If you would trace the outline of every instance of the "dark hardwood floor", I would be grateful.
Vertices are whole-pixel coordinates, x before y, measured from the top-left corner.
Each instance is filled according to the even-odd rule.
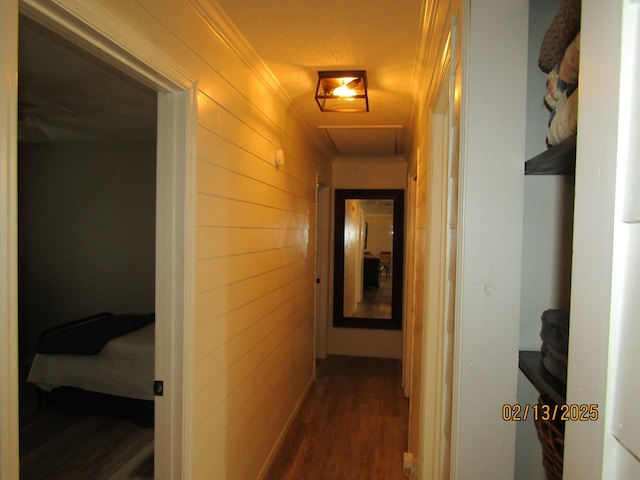
[[[362,300],[358,304],[356,308],[349,316],[359,318],[392,319],[392,277],[381,275],[379,288],[364,288]]]
[[[402,480],[406,478],[402,471],[402,453],[407,449],[408,401],[403,395],[401,384],[401,365],[399,360],[332,356],[317,363],[317,380],[304,402],[265,480],[339,480],[356,479],[379,480]]]
[[[379,480],[405,480],[402,470],[402,452],[407,450],[408,400],[404,398],[401,383],[401,365],[399,360],[333,356],[317,362],[317,377],[265,480],[339,480],[356,479]],[[153,479],[153,429],[145,429],[125,419],[92,416],[78,417],[65,415],[48,408],[39,411],[35,407],[35,392],[27,390],[21,394],[20,447],[21,455],[21,480],[62,480]]]
[[[114,417],[100,416],[71,416],[57,412],[47,406],[39,411],[36,407],[36,397],[35,388],[25,384],[21,390],[20,403],[20,480],[64,480],[153,479],[153,428],[142,428],[128,420]]]

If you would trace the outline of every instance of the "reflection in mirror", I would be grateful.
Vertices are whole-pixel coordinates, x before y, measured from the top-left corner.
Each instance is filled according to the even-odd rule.
[[[402,324],[402,252],[403,190],[336,190],[335,273],[334,298],[334,326],[370,328],[400,329]]]
[[[344,245],[344,304],[343,313],[345,317],[377,318],[391,320],[392,276],[389,269],[393,243],[393,199],[346,199],[345,204]]]

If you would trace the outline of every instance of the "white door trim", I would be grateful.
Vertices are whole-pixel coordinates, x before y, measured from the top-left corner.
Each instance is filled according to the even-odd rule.
[[[195,81],[155,47],[116,21],[100,6],[87,1],[59,0],[55,5],[44,0],[9,0],[1,2],[0,12],[4,22],[1,58],[6,59],[0,66],[5,82],[0,91],[1,131],[6,132],[5,147],[0,150],[0,231],[5,232],[0,241],[0,299],[5,306],[0,312],[0,327],[5,333],[0,358],[0,462],[0,479],[13,480],[19,477],[18,419],[17,304],[17,268],[16,264],[17,200],[16,152],[17,134],[17,46],[18,5],[22,12],[42,23],[159,92],[158,124],[156,260],[156,377],[165,381],[165,395],[156,401],[156,417],[155,466],[156,478],[176,479],[189,478],[189,433],[192,408],[185,393],[192,390],[192,350],[187,343],[193,338],[193,289],[195,209],[195,190],[197,110]]]
[[[416,236],[416,211],[417,177],[415,172],[407,175],[407,182],[405,208],[406,221],[405,250],[406,251],[404,277],[405,287],[404,292],[403,315],[404,322],[403,331],[402,383],[404,396],[409,398],[411,394],[411,389],[414,348],[414,330],[415,318],[414,314],[415,294],[415,278],[416,266],[415,262]],[[419,147],[415,156],[420,157]]]
[[[331,201],[330,196],[331,189],[326,185],[318,183],[317,190],[316,229],[316,274],[319,282],[316,286],[316,348],[315,357],[320,359],[326,358],[328,354],[328,350],[329,306],[329,260],[330,256],[329,252],[330,238],[329,234],[330,230],[329,226]]]
[[[4,26],[0,31],[0,121],[0,131],[3,135],[0,150],[0,331],[0,410],[0,478],[4,480],[19,479],[18,364],[17,302],[17,63],[18,29],[18,0],[3,0],[0,4],[0,17]]]
[[[197,127],[197,88],[195,84],[189,91],[167,94],[159,93],[158,111],[156,231],[156,378],[164,382],[164,396],[156,398],[154,471],[156,479],[174,479],[191,478],[188,473],[191,454],[186,439],[191,438],[190,432],[193,427],[191,397],[185,393],[193,391],[193,358],[194,320],[195,212],[195,179],[196,151],[195,134]]]

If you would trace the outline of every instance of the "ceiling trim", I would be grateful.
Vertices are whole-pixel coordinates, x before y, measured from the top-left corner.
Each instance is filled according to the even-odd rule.
[[[400,124],[393,124],[391,125],[320,125],[316,128],[321,129],[400,129],[404,126]]]
[[[309,133],[313,143],[327,156],[333,155],[332,146],[322,141],[314,134],[311,126],[276,77],[235,24],[218,3],[213,0],[189,0],[189,2],[200,15],[218,38],[244,62],[269,89],[290,114],[296,118],[305,128]]]
[[[380,156],[385,157],[398,155],[399,143],[402,130],[402,125],[341,125],[333,126],[329,125],[317,127],[325,132],[326,136],[333,144],[339,156],[344,157],[365,157]],[[357,141],[353,141],[354,130],[358,130]]]

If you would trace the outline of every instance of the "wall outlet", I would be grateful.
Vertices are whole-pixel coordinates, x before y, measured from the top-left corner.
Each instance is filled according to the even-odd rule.
[[[414,454],[409,452],[403,452],[403,471],[405,475],[410,475],[415,474],[416,470],[416,466]]]

